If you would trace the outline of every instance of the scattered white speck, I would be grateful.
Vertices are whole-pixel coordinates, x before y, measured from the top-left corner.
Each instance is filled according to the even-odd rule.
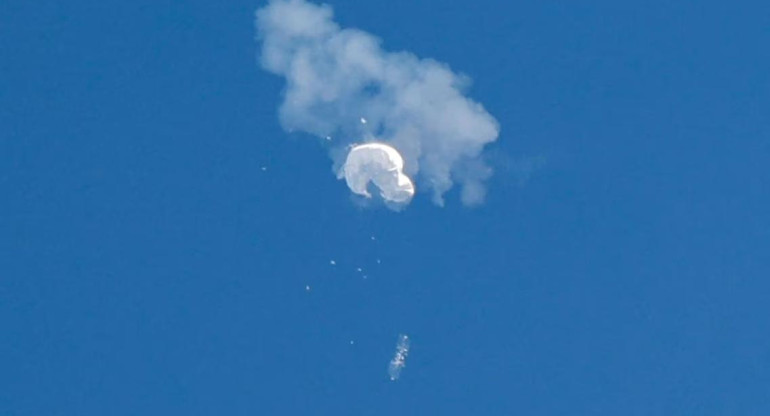
[[[309,285],[306,285],[305,288],[306,291],[310,291],[311,289]]]
[[[330,260],[330,265],[336,265],[336,261],[334,260]]]
[[[357,272],[362,272],[362,268],[359,267],[355,270],[357,270]]]
[[[367,279],[367,275],[363,275],[363,279]]]
[[[332,137],[331,136],[327,136],[324,138],[328,141],[331,141],[332,139]]]
[[[373,241],[376,240],[375,236],[371,236],[371,240]]]
[[[368,121],[364,118],[362,117],[361,116],[360,121],[362,124],[366,124],[367,122]]]
[[[266,171],[267,169],[267,167],[263,166],[261,168],[262,171]]]
[[[352,339],[350,342],[350,345],[353,345],[354,343],[354,342]]]
[[[381,264],[381,260],[379,259],[376,260],[377,264]]]

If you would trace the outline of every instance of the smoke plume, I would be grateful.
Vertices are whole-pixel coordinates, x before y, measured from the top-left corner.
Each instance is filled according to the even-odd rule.
[[[344,177],[344,163],[351,143],[372,142],[385,143],[397,150],[404,162],[403,173],[415,180],[418,191],[431,191],[434,203],[443,205],[443,196],[457,181],[462,187],[461,200],[468,205],[481,203],[485,194],[484,181],[492,174],[481,158],[483,146],[496,140],[499,132],[498,123],[482,106],[466,97],[463,92],[470,82],[466,77],[456,74],[446,65],[431,59],[421,59],[408,52],[388,52],[382,49],[378,38],[361,30],[340,28],[333,20],[332,7],[310,3],[304,0],[272,0],[257,12],[257,30],[262,47],[261,62],[264,69],[286,78],[285,96],[279,110],[280,121],[283,128],[290,131],[300,130],[322,138],[333,138],[332,154],[339,177]]]

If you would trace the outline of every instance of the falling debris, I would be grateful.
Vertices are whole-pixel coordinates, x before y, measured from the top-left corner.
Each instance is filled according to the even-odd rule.
[[[331,136],[327,136],[324,138],[328,141],[331,141],[332,139],[332,137]]]
[[[334,260],[330,260],[330,265],[336,265],[336,261]]]
[[[359,267],[355,270],[360,273],[361,271],[362,273],[362,268]]]
[[[360,121],[362,124],[366,124],[367,122],[368,121],[364,118],[362,117],[361,116]]]
[[[392,382],[399,378],[401,370],[405,367],[405,361],[409,352],[410,344],[408,336],[404,334],[399,334],[395,354],[388,366],[388,373]]]

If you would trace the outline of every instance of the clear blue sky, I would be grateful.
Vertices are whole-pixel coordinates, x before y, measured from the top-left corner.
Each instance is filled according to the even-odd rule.
[[[464,209],[455,190],[440,209],[422,194],[403,212],[357,208],[344,184],[334,178],[326,151],[307,136],[282,132],[276,116],[284,81],[258,68],[253,13],[262,3],[251,1],[5,1],[0,4],[0,415],[770,415],[770,77],[770,6],[764,1],[558,4],[547,2],[331,1],[338,22],[379,35],[387,50],[406,50],[442,61],[475,79],[470,94],[501,122],[501,136],[487,154],[496,171],[484,206]],[[400,381],[390,382],[386,371],[399,333],[409,334],[413,345]]]

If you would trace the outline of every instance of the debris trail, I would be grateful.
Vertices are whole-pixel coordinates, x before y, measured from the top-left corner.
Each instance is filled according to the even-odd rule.
[[[405,362],[409,351],[410,343],[408,336],[404,334],[399,334],[396,349],[394,356],[390,362],[388,368],[388,373],[392,382],[399,378],[401,371],[405,366]]]

